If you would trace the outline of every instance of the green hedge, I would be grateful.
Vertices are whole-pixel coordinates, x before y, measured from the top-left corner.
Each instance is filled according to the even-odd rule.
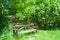
[[[58,1],[56,0],[15,0],[15,3],[12,2],[14,6],[13,7],[17,10],[16,13],[17,11],[16,16],[20,18],[17,20],[19,20],[23,22],[28,23],[29,23],[33,22],[38,24],[40,26],[38,27],[44,29],[48,28],[46,29],[54,28],[54,30],[57,26],[58,28],[58,24],[60,27],[59,23],[60,19],[60,5]]]
[[[38,23],[40,28],[45,29],[52,29],[50,28],[54,29],[60,27],[59,22],[60,24],[60,16],[59,18],[60,14],[60,6],[58,2],[53,0],[47,0],[43,1],[39,4],[38,5],[36,8],[35,12],[32,16],[32,20],[36,23]],[[38,6],[38,10],[37,8]],[[39,1],[38,0],[38,2],[39,2]],[[34,15],[34,16],[33,17],[33,15]]]

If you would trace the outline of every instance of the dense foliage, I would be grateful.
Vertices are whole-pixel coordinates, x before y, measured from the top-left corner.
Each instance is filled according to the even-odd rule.
[[[11,10],[9,10],[11,6],[10,5],[10,1],[8,0],[0,0],[0,40],[10,40],[11,39],[12,40],[12,30],[9,30],[10,27],[11,29],[11,25],[9,23],[8,17],[7,16],[9,15],[9,11]],[[8,37],[8,35],[9,35],[9,36]]]
[[[14,0],[16,1],[11,0],[11,1],[13,5],[13,7],[15,10],[14,9],[16,17],[18,17],[17,21],[18,19],[19,21],[17,22],[22,22],[29,23],[33,22],[38,24],[39,26],[39,28],[44,28],[44,29],[48,28],[46,29],[54,28],[54,29],[60,26],[59,24],[60,20],[60,3],[59,5],[58,0]]]

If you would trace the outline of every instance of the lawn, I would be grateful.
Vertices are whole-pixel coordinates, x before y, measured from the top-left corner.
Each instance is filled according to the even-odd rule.
[[[22,35],[18,34],[21,35],[15,40],[60,40],[60,30],[38,30],[37,33],[33,34]]]

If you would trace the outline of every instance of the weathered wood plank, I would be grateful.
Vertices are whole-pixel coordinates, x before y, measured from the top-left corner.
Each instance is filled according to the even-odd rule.
[[[30,29],[32,30],[27,30],[19,32],[17,33],[20,34],[26,34],[34,32],[34,33],[37,32],[37,29]]]

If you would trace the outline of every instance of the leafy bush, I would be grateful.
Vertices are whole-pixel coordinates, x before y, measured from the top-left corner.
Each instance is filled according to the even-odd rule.
[[[16,14],[17,18],[18,16],[20,21],[22,20],[22,22],[30,23],[33,22],[38,24],[39,26],[39,28],[44,28],[44,29],[48,28],[46,29],[55,28],[57,27],[59,23],[56,21],[59,21],[60,19],[60,15],[59,17],[60,13],[60,5],[57,0],[14,0],[16,1],[12,1],[12,2],[14,6],[13,6],[16,10],[17,13]],[[14,2],[16,3],[13,3]]]
[[[11,29],[9,28],[13,26],[8,26],[11,24],[8,23],[9,21],[7,17],[5,17],[9,15],[9,13],[10,3],[9,5],[10,1],[8,0],[0,0],[0,40],[12,40],[12,30],[7,31],[9,30],[7,29]]]
[[[35,14],[32,15],[34,15],[32,19],[34,20],[32,21],[34,21],[39,24],[40,28],[42,28],[47,29],[45,28],[50,29],[52,28],[53,29],[58,26],[55,25],[59,22],[56,21],[60,18],[58,16],[60,15],[59,11],[60,11],[59,7],[60,9],[59,4],[58,2],[53,0],[51,1],[43,0],[45,1],[43,1],[39,4],[38,5],[39,8],[35,10]],[[33,19],[33,18],[34,18],[35,19]],[[56,23],[55,24],[55,22],[56,22]]]

